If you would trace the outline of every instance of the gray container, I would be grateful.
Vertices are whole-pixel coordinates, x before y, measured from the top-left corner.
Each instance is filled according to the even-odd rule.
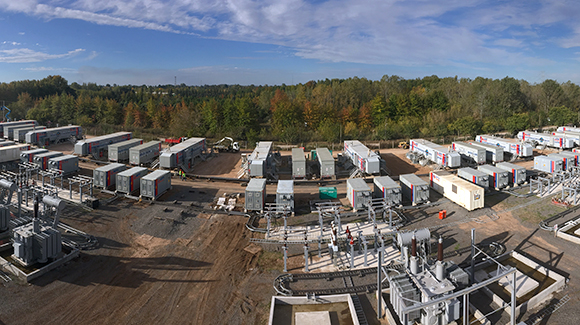
[[[412,205],[415,205],[429,202],[429,184],[414,174],[405,174],[399,176],[399,180],[401,185],[402,191],[404,197],[411,201]]]
[[[496,163],[496,167],[497,167],[503,170],[508,171],[510,184],[513,186],[525,184],[527,181],[527,169],[524,167],[516,165],[511,163],[506,162]]]
[[[173,169],[180,167],[183,167],[187,169],[192,169],[195,158],[202,156],[206,149],[205,138],[190,138],[169,148],[160,155],[160,168]]]
[[[294,214],[294,182],[291,180],[279,180],[278,183],[276,195],[276,199],[277,207],[279,212],[288,211]]]
[[[161,141],[149,141],[149,142],[133,147],[129,151],[129,163],[132,165],[139,165],[137,166],[147,165],[151,164],[153,161],[159,157],[161,150]]]
[[[26,139],[25,138],[26,133],[36,130],[42,130],[46,129],[46,126],[26,126],[24,127],[20,126],[12,130],[12,136],[8,139],[17,142],[24,143]]]
[[[292,151],[292,175],[294,179],[301,178],[305,178],[306,176],[306,159],[305,157],[303,148],[293,148]]]
[[[401,186],[393,180],[388,176],[382,176],[380,177],[375,177],[373,181],[374,185],[374,191],[375,197],[380,198],[384,198],[389,206],[398,206],[402,204],[402,193]]]
[[[63,152],[50,151],[45,153],[35,155],[33,158],[33,162],[38,165],[40,169],[45,170],[48,168],[48,163],[49,159],[56,157],[63,156]]]
[[[453,150],[457,152],[465,159],[469,161],[473,162],[477,164],[485,164],[486,160],[486,150],[480,147],[471,145],[471,144],[463,142],[453,142],[452,145]]]
[[[484,148],[486,151],[486,161],[489,162],[495,163],[504,161],[504,149],[501,147],[474,141],[467,142],[474,146]]]
[[[63,175],[69,175],[78,172],[79,168],[78,161],[78,157],[73,155],[65,155],[57,157],[51,158],[48,161],[48,169],[53,170],[61,170],[63,173]]]
[[[353,179],[347,179],[347,197],[352,207],[354,212],[356,212],[359,210],[366,210],[368,205],[372,199],[372,191],[365,181],[360,178],[355,178]]]
[[[74,125],[70,125],[66,126],[40,130],[36,130],[30,131],[25,134],[25,142],[31,144],[41,146],[45,146],[56,143],[63,142],[71,140],[78,140],[82,139],[83,135],[82,127]]]
[[[245,211],[263,211],[264,209],[266,197],[266,179],[257,179],[255,178],[250,180],[245,190]]]
[[[83,156],[88,155],[92,155],[98,158],[107,158],[108,156],[106,153],[109,145],[120,142],[132,139],[132,132],[116,132],[116,133],[100,136],[83,140],[76,143],[74,149],[75,154]]]
[[[140,193],[141,197],[149,198],[150,199],[155,200],[165,193],[171,189],[171,174],[169,171],[161,170],[157,170],[141,178],[140,185]]]
[[[121,172],[117,174],[116,185],[116,191],[122,193],[130,194],[135,192],[140,189],[140,182],[141,178],[147,175],[149,171],[143,167],[134,167],[127,170]]]
[[[569,167],[574,166],[579,166],[579,158],[580,154],[576,152],[566,151],[560,151],[559,154],[566,157],[570,158],[569,162],[571,166],[567,166]]]
[[[478,167],[478,171],[479,170],[489,175],[489,183],[490,183],[489,187],[497,190],[509,187],[509,173],[506,171],[497,167],[490,165],[483,165]]]
[[[351,159],[352,163],[365,173],[368,174],[376,174],[380,173],[380,163],[381,159],[380,156],[371,150],[366,146],[356,139],[351,141],[344,141],[344,149],[343,153]]]
[[[534,169],[547,173],[551,174],[556,172],[563,171],[563,161],[562,157],[537,156],[534,159]]]
[[[36,120],[21,120],[19,121],[5,122],[0,125],[0,129],[2,133],[2,138],[7,138],[12,135],[12,132],[15,126],[21,126],[23,127],[28,125],[33,126],[37,126],[38,124]]]
[[[490,175],[481,171],[468,167],[457,170],[457,176],[482,187],[488,190],[490,185],[489,180]]]
[[[34,156],[39,154],[46,153],[49,151],[46,149],[33,149],[31,150],[27,150],[20,153],[20,160],[21,162],[25,162],[32,163],[33,161]]]
[[[139,145],[143,144],[143,140],[135,138],[130,140],[120,142],[112,144],[108,146],[108,157],[109,161],[120,162],[125,162],[129,161],[129,153],[130,149]]]
[[[93,183],[95,187],[106,189],[113,187],[116,183],[117,174],[127,169],[127,168],[124,164],[116,163],[112,163],[105,166],[100,167],[96,168],[93,172]]]
[[[271,153],[273,142],[267,141],[262,141],[257,143],[256,147],[252,153],[248,156],[249,168],[249,177],[266,177],[269,169],[273,169],[274,165]]]
[[[320,168],[320,178],[335,178],[335,161],[330,152],[327,148],[317,148],[316,153]]]
[[[575,164],[576,159],[575,156],[571,155],[563,154],[560,152],[556,153],[552,153],[547,155],[550,157],[556,157],[562,159],[563,163],[563,167],[562,165],[563,170],[565,170],[570,171]]]

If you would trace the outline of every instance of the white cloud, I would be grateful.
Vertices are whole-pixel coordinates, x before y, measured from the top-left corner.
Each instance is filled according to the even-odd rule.
[[[85,51],[84,49],[78,49],[70,51],[66,53],[60,54],[50,54],[36,51],[26,48],[18,48],[20,49],[0,50],[0,62],[11,63],[28,63],[46,61],[46,60],[64,58],[73,56]]]
[[[28,67],[26,68],[22,68],[20,69],[24,71],[35,72],[60,72],[58,73],[65,72],[74,72],[77,70],[70,68],[63,68],[43,67]]]
[[[278,45],[294,49],[296,56],[332,62],[349,62],[414,66],[427,64],[434,65],[482,64],[529,65],[543,64],[547,62],[534,57],[525,48],[536,47],[541,29],[560,24],[575,32],[561,37],[559,45],[566,47],[580,46],[580,23],[574,18],[580,16],[580,4],[572,0],[516,1],[489,2],[482,0],[460,0],[438,1],[416,0],[332,0],[314,3],[303,0],[175,0],[24,0],[20,1],[0,0],[0,5],[4,10],[23,13],[47,19],[78,19],[97,24],[147,29],[175,33],[196,33],[204,37]]]
[[[7,45],[12,45],[16,46],[17,45],[21,45],[21,43],[13,41],[3,41],[2,44],[4,45],[9,44]]]

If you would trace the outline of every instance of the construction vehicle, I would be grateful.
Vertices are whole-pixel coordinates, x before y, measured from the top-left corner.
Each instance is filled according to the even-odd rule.
[[[409,149],[409,143],[406,141],[401,141],[400,143],[399,141],[398,147],[404,149]]]
[[[213,144],[213,151],[220,152],[226,151],[227,152],[239,152],[240,148],[238,142],[236,142],[230,137],[225,137]]]

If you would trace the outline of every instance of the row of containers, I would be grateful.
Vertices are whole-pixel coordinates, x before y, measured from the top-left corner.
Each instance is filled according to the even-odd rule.
[[[429,176],[429,183],[415,174],[408,174],[400,175],[398,183],[389,176],[374,177],[372,187],[362,178],[346,179],[346,195],[353,211],[366,210],[368,205],[373,198],[383,198],[389,206],[401,206],[404,199],[414,206],[429,203],[430,187],[452,201],[470,211],[484,207],[484,193],[493,187],[497,190],[527,184],[527,168],[510,163],[504,162],[495,165],[481,165],[475,169],[469,167],[458,169],[457,174],[444,171],[432,171]],[[251,179],[245,191],[245,211],[263,211],[266,203],[266,179]],[[288,203],[290,212],[294,210],[293,189],[293,180],[280,180],[278,184],[276,199],[278,206]]]
[[[125,165],[120,163],[111,163],[107,165],[97,168],[93,172],[93,183],[95,187],[101,188],[107,190],[115,189],[115,192],[130,195],[135,195],[139,192],[140,197],[155,200],[171,189],[171,172],[164,170],[157,170],[150,172],[147,168],[141,167],[135,167],[129,168]]]
[[[38,165],[39,169],[44,170],[59,170],[64,177],[75,173],[79,171],[79,160],[77,156],[71,155],[65,155],[61,152],[55,151],[51,151],[42,148],[36,149],[30,149],[30,146],[26,145],[19,145],[22,146],[27,146],[28,149],[20,152],[20,161],[23,162],[32,163]]]
[[[562,151],[546,155],[538,156],[534,157],[534,168],[535,170],[549,174],[551,174],[563,171],[569,171],[576,166],[580,166],[580,159],[579,161],[580,150],[576,149],[572,149],[572,151]]]

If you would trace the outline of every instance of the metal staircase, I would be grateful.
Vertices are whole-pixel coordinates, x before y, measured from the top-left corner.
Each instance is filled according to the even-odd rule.
[[[159,166],[160,162],[159,158],[157,158],[151,162],[151,168],[157,168]]]
[[[355,168],[350,174],[349,178],[351,178],[362,177],[363,175],[362,170],[359,168]]]
[[[359,299],[357,294],[351,294],[351,298],[353,302],[354,308],[360,325],[368,325],[368,322],[361,303]],[[354,287],[354,283],[352,278],[353,277],[349,276],[347,277],[343,277],[344,284],[346,288],[353,287]]]

